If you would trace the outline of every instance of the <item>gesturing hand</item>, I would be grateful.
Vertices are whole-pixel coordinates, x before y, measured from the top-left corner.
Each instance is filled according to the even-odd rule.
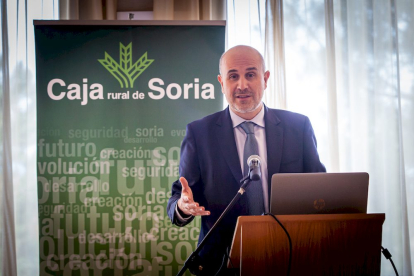
[[[199,203],[193,201],[193,194],[191,189],[188,184],[187,180],[183,177],[180,177],[180,181],[182,185],[182,190],[180,199],[178,201],[178,207],[184,214],[189,215],[197,216],[210,215],[210,212],[205,210],[204,206],[199,206]]]

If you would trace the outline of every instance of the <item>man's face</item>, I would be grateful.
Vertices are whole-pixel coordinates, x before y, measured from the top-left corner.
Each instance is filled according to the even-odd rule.
[[[259,113],[261,109],[264,90],[267,86],[267,81],[269,77],[269,71],[264,72],[263,66],[261,58],[257,52],[251,48],[243,46],[239,46],[230,50],[223,56],[221,66],[221,74],[217,77],[221,85],[223,94],[224,94],[230,107],[236,114],[245,119],[251,119]]]

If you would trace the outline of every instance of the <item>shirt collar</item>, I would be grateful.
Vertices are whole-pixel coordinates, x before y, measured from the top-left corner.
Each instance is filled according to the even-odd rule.
[[[255,123],[257,125],[264,128],[265,127],[264,118],[264,105],[262,102],[262,107],[260,111],[254,118],[250,120],[246,120],[242,118],[233,112],[231,108],[229,108],[231,118],[233,126],[233,128],[237,127],[238,126],[242,123],[246,121],[250,121]]]

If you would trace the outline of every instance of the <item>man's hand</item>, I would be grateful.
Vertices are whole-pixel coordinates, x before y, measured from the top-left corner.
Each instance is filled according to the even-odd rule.
[[[178,207],[184,214],[189,215],[197,216],[210,215],[210,212],[205,210],[204,206],[199,206],[199,203],[195,202],[194,203],[192,191],[188,184],[187,180],[183,177],[180,177],[180,181],[182,185],[182,190],[180,199],[178,201]]]

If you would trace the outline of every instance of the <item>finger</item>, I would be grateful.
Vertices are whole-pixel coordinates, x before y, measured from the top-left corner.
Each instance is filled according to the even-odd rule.
[[[179,201],[179,206],[182,211],[187,212],[195,212],[195,211],[198,207],[198,203],[195,203],[192,201],[189,203],[182,202],[181,205]]]
[[[192,215],[195,216],[201,216],[210,215],[210,212],[205,210],[205,208],[203,207],[199,207],[191,208],[195,206],[188,205],[189,209],[185,210],[188,212]]]
[[[197,216],[201,216],[210,215],[210,212],[205,210],[203,209],[205,208],[196,208],[198,209],[194,209],[191,211],[192,215]]]
[[[190,202],[192,203],[188,203],[184,205],[189,209],[194,209],[194,210],[198,208],[199,206],[199,204],[195,202]]]
[[[188,182],[184,177],[180,177],[180,179],[179,179],[182,186],[182,192],[187,192],[187,193],[191,192],[191,188],[189,187]]]

